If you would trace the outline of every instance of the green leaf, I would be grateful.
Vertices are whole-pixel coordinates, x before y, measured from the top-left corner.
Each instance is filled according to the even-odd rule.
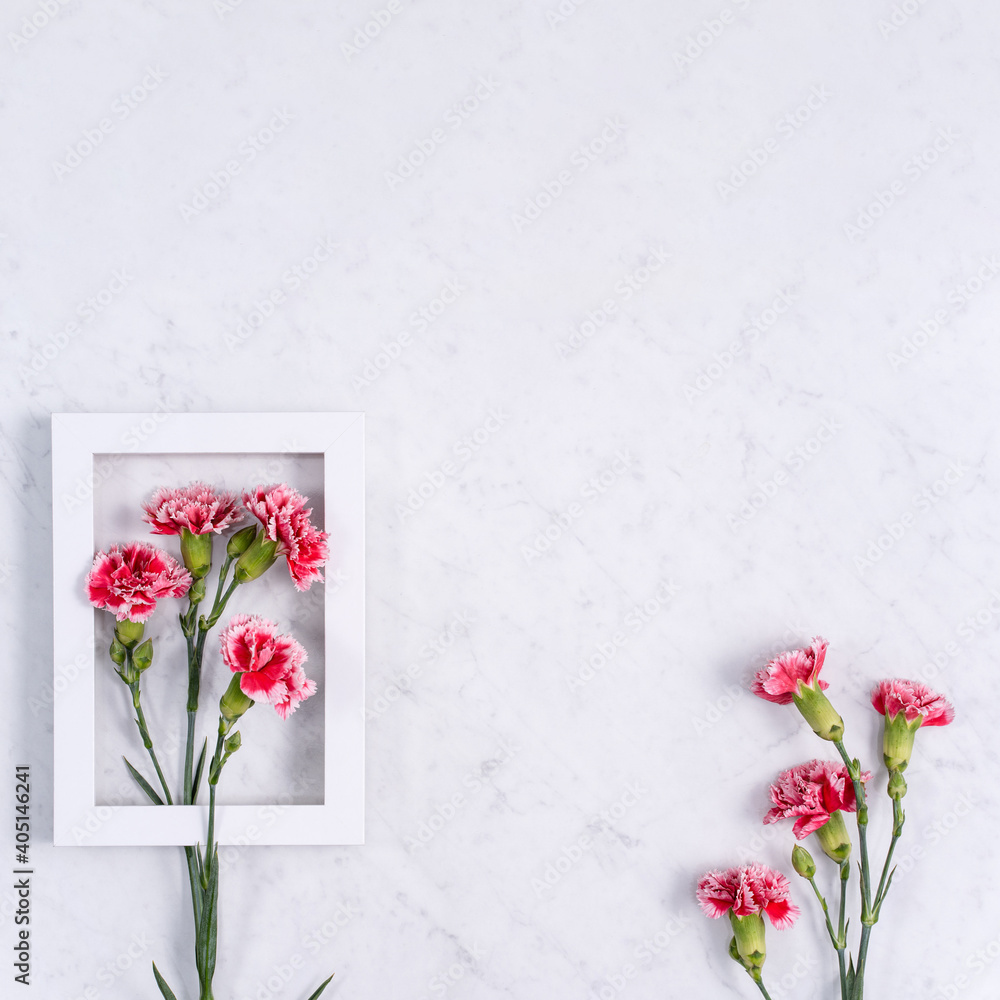
[[[152,966],[155,978],[162,995],[167,1000],[177,1000],[175,995],[165,981],[159,972],[154,962]]]
[[[131,764],[124,756],[123,759],[131,775],[155,805],[164,805],[163,801],[153,788]]]
[[[308,1000],[317,1000],[335,976],[331,975],[328,979],[321,984],[315,992],[311,994]]]
[[[192,785],[192,802],[196,802],[206,757],[208,741],[206,737],[194,775]]]
[[[853,996],[855,978],[856,974],[852,956],[851,955],[847,975],[848,997]]]

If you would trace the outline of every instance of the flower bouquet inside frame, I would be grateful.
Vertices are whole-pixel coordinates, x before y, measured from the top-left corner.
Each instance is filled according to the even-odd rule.
[[[903,774],[910,761],[917,732],[920,728],[948,725],[955,711],[946,699],[918,681],[897,679],[881,680],[870,693],[871,705],[883,719],[883,763],[886,775],[885,791],[892,811],[892,833],[881,866],[872,866],[868,842],[868,816],[873,777],[845,748],[843,720],[825,693],[828,683],[820,677],[829,643],[816,637],[810,647],[788,651],[771,660],[755,674],[751,686],[753,693],[774,704],[795,706],[817,736],[834,747],[840,760],[814,759],[783,771],[769,788],[773,806],[762,819],[765,824],[793,819],[792,831],[797,842],[811,837],[827,860],[823,873],[807,848],[796,842],[790,858],[793,871],[808,882],[824,917],[826,934],[836,955],[840,1000],[864,1000],[870,939],[893,881],[892,858],[905,824],[903,801],[908,789]],[[696,896],[708,917],[729,919],[732,932],[728,954],[747,972],[761,994],[771,1000],[762,972],[766,956],[764,917],[776,928],[790,928],[801,912],[791,900],[791,884],[786,876],[758,863],[707,872],[698,882]],[[821,881],[840,883],[833,911],[816,879],[819,872]],[[845,813],[854,814],[857,831],[856,851],[845,820]],[[853,918],[847,917],[851,878],[855,882]]]
[[[198,1000],[214,1000],[213,983],[218,947],[219,860],[215,832],[217,788],[228,760],[243,747],[238,722],[258,702],[271,705],[283,724],[301,703],[316,693],[317,685],[306,673],[307,650],[277,623],[253,612],[254,584],[276,564],[284,563],[298,593],[323,580],[322,569],[329,555],[327,534],[314,525],[308,499],[286,484],[254,486],[237,495],[199,482],[183,487],[160,487],[136,514],[155,535],[173,537],[179,558],[143,540],[119,544],[97,553],[85,584],[90,603],[115,615],[115,628],[109,651],[112,666],[128,691],[128,701],[147,761],[124,759],[124,765],[150,802],[158,806],[195,805],[207,785],[208,817],[204,843],[184,847],[194,929],[194,955],[199,987]],[[156,640],[164,636],[171,623],[155,613],[161,599],[187,597],[187,607],[176,620],[186,647],[187,697],[177,710],[186,714],[186,737],[180,786],[171,790],[160,762],[141,699],[143,674],[153,666]],[[218,718],[209,736],[199,736],[199,709],[205,675],[230,679],[218,703]],[[164,1000],[179,1000],[154,963],[152,972]],[[308,1000],[317,1000],[333,976],[313,992]],[[157,669],[181,670],[181,664],[158,664]],[[210,642],[210,634],[226,618],[216,638]],[[212,734],[215,750],[208,758]]]

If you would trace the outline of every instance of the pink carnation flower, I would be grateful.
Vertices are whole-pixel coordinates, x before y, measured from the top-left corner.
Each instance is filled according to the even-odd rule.
[[[307,656],[303,647],[292,637],[277,633],[277,624],[258,616],[238,615],[231,620],[220,636],[223,660],[232,672],[241,674],[239,687],[247,697],[272,703],[281,719],[286,719],[297,708],[298,704],[316,692],[316,682],[307,678],[302,668]]]
[[[243,503],[262,524],[266,538],[278,543],[277,553],[286,557],[289,571],[296,588],[301,591],[308,590],[312,582],[323,580],[321,569],[329,557],[328,534],[316,528],[310,520],[311,508],[305,508],[306,498],[285,484],[273,486],[259,486],[243,493]]]
[[[796,839],[804,839],[827,823],[834,811],[855,812],[856,808],[855,790],[846,767],[842,764],[815,759],[782,772],[769,790],[774,807],[764,817],[764,824],[774,823],[781,819],[796,818],[793,830]],[[871,777],[871,772],[862,772],[861,780],[867,782]]]
[[[707,872],[698,883],[697,898],[705,913],[712,918],[720,918],[731,910],[736,917],[765,913],[776,928],[790,927],[801,912],[789,899],[790,885],[786,877],[761,864],[752,864],[721,871]]]
[[[112,546],[108,552],[98,552],[86,580],[88,598],[94,606],[115,613],[117,621],[145,622],[154,611],[158,600],[165,597],[183,597],[192,583],[191,575],[170,556],[154,546],[139,541],[122,546]]]
[[[906,724],[919,720],[919,726],[942,726],[951,723],[954,718],[954,708],[945,698],[922,683],[900,679],[882,680],[872,691],[871,702],[874,708],[891,721],[901,712],[905,713]]]
[[[824,691],[829,685],[818,677],[823,665],[828,645],[828,640],[815,637],[811,647],[782,653],[757,672],[751,684],[751,692],[766,700],[780,704],[787,704],[793,701],[793,696],[800,693],[800,685]]]
[[[152,526],[154,534],[167,535],[179,535],[185,527],[194,535],[217,533],[242,519],[243,513],[237,505],[236,495],[218,490],[197,481],[185,487],[175,488],[162,487],[156,491],[151,499],[143,505],[143,519]]]

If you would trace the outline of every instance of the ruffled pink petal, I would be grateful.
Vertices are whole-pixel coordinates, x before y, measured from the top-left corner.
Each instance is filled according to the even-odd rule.
[[[143,506],[143,519],[151,525],[154,534],[178,535],[185,527],[194,534],[218,533],[243,518],[243,511],[238,507],[236,495],[199,483],[192,483],[185,487],[177,488],[160,487]]]
[[[122,546],[114,545],[106,552],[98,552],[86,580],[86,590],[89,601],[96,607],[111,611],[119,621],[129,620],[137,622],[145,622],[155,609],[158,600],[167,597],[183,597],[192,583],[190,574],[165,552],[145,543],[135,542]]]
[[[905,713],[907,724],[920,719],[920,726],[943,726],[951,723],[954,718],[954,708],[947,699],[922,683],[903,679],[882,680],[872,691],[871,702],[875,710],[889,718],[894,718],[901,712]]]
[[[829,685],[818,677],[825,658],[828,641],[816,636],[811,647],[784,652],[756,672],[751,684],[751,691],[766,700],[780,704],[789,704],[801,685],[815,686],[824,691]]]

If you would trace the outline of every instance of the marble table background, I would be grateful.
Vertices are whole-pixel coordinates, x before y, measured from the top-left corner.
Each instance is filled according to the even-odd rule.
[[[33,997],[67,1000],[152,997],[151,959],[185,997],[195,989],[181,853],[174,849],[51,849],[50,412],[60,411],[366,410],[368,437],[368,838],[364,848],[246,848],[224,872],[218,996],[238,1000],[303,999],[333,970],[332,999],[752,997],[752,984],[725,954],[729,931],[699,914],[692,889],[703,870],[752,857],[787,869],[790,831],[759,824],[776,771],[825,751],[794,714],[746,695],[747,672],[770,653],[822,633],[832,641],[826,674],[857,753],[877,761],[877,725],[865,692],[885,674],[921,677],[948,693],[958,709],[954,726],[919,735],[896,883],[872,940],[869,998],[994,998],[1000,940],[995,658],[1000,617],[998,411],[1000,12],[983,0],[879,0],[875,3],[686,2],[382,0],[336,4],[221,0],[187,4],[14,0],[0,12],[2,451],[5,792],[12,799],[15,762],[34,770]],[[774,997],[835,998],[835,969],[805,883],[794,882],[806,915],[793,931],[771,934],[767,970]],[[886,800],[877,792],[871,837],[879,853],[888,838]],[[0,942],[11,955],[11,888],[0,890]]]

